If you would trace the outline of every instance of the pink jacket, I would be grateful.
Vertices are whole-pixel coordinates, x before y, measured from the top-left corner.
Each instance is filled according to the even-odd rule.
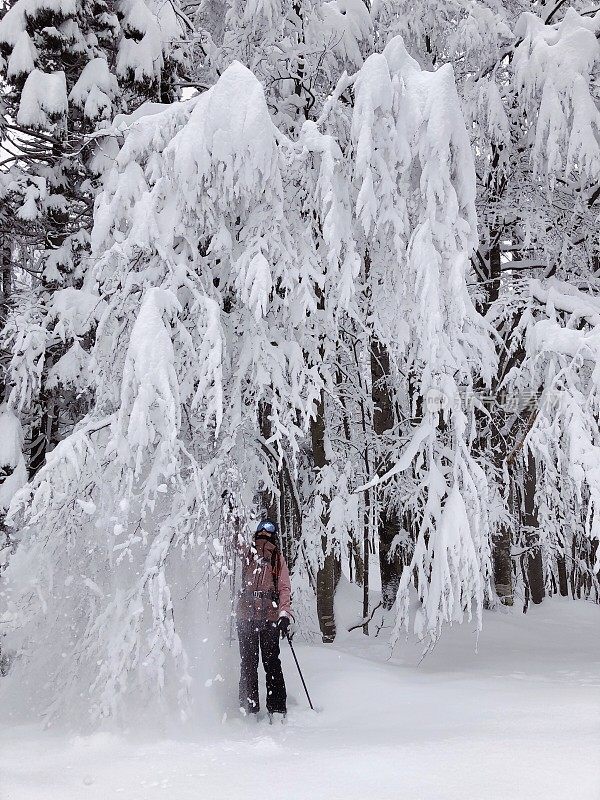
[[[272,542],[259,538],[252,547],[242,553],[242,584],[237,609],[237,619],[260,621],[276,621],[280,616],[291,615],[291,585],[289,572],[285,559]],[[278,592],[278,603],[275,597]]]

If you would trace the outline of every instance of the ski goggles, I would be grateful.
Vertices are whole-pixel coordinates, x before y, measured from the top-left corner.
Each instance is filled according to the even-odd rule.
[[[277,528],[276,524],[270,521],[263,521],[259,523],[259,524],[256,530],[256,534],[262,531],[272,534],[276,532]]]

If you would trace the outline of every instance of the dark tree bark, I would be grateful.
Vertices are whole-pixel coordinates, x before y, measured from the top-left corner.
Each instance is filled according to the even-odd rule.
[[[293,568],[298,552],[298,544],[301,540],[302,530],[302,517],[295,479],[288,463],[287,459],[284,454],[283,467],[279,474],[279,521],[282,550],[290,569]]]
[[[379,559],[382,585],[382,599],[384,608],[389,609],[394,604],[402,572],[402,563],[398,553],[392,555],[391,548],[394,540],[400,532],[400,522],[397,512],[382,497],[378,521]],[[374,337],[371,342],[370,355],[373,409],[373,428],[376,435],[381,437],[394,426],[395,417],[391,393],[389,389],[390,371],[390,360],[387,348]],[[378,471],[383,474],[392,466],[385,457]]]
[[[1,263],[0,267],[1,287],[1,293],[2,313],[5,314],[12,294],[12,281],[11,258],[11,250],[9,240],[5,240],[0,247],[0,257]]]
[[[349,549],[349,567],[350,581],[355,583],[362,587],[364,583],[365,564],[361,550],[361,545],[360,538],[352,531]],[[344,383],[341,370],[338,367],[335,372],[335,378],[339,393],[339,399],[342,411],[342,423],[345,439],[347,443],[351,443],[352,439],[351,427],[345,400],[344,389]],[[363,423],[363,434],[365,427]]]
[[[508,453],[506,438],[500,434],[503,419],[502,406],[498,407],[496,393],[505,376],[512,366],[521,361],[524,355],[523,349],[519,348],[510,353],[510,340],[518,319],[514,318],[510,323],[507,330],[502,332],[506,347],[500,351],[499,368],[493,387],[491,408],[494,413],[489,426],[489,448],[496,472],[501,475],[506,469],[509,484],[502,489],[506,507],[513,512],[515,518],[518,514],[518,492],[515,483],[515,464],[522,446],[522,440],[518,441],[512,450]],[[503,605],[512,606],[514,602],[514,575],[512,554],[513,528],[507,524],[503,524],[494,538],[492,555],[495,590],[499,600]],[[494,260],[499,270],[499,248]],[[527,425],[535,418],[530,415]],[[517,428],[516,435],[520,437],[521,431]],[[485,442],[483,449],[487,448]]]
[[[267,517],[278,522],[279,512],[277,497],[275,492],[265,488],[260,492],[262,511]],[[271,407],[269,403],[261,402],[258,409],[259,427],[262,438],[266,441],[270,439],[272,432],[271,422],[269,418],[271,413]],[[274,473],[274,469],[273,458],[267,452],[267,464],[271,478],[276,485],[278,482],[278,477]]]
[[[477,304],[478,309],[484,316],[500,296],[502,271],[501,249],[500,245],[502,237],[506,234],[506,224],[500,215],[487,231],[487,242],[485,248],[476,252],[473,262],[474,271],[480,284],[480,298]],[[512,533],[509,526],[502,526],[494,538],[492,556],[495,590],[498,597],[504,605],[512,605],[514,600],[512,557],[511,553]],[[502,167],[504,155],[502,146],[493,144],[491,151],[491,168],[486,183],[487,191],[499,200],[502,196],[507,186],[506,178]],[[507,456],[504,440],[499,434],[497,421],[489,427],[486,440],[481,442],[481,450],[491,452],[497,471],[500,472],[504,460]],[[507,360],[500,354],[499,371],[495,381],[495,386],[500,385],[507,366]],[[511,488],[506,487],[507,496],[506,500],[510,502]],[[512,257],[515,261],[519,259],[519,253],[515,252]],[[509,469],[512,474],[512,464],[509,463]]]
[[[9,241],[5,239],[0,246],[0,327],[4,327],[11,301],[12,289],[11,249]],[[5,399],[8,392],[5,383],[5,369],[8,358],[8,354],[4,350],[0,354],[0,402]]]
[[[370,573],[369,546],[371,531],[370,511],[371,505],[371,493],[369,489],[364,494],[362,549],[361,555],[361,544],[359,540],[353,542],[357,567],[357,573],[362,577],[358,583],[363,587],[363,619],[367,620],[369,613],[369,597]],[[368,479],[370,475],[370,466],[368,442],[370,430],[368,423],[368,414],[364,397],[364,389],[356,339],[351,345],[359,390],[358,405],[360,413],[361,427],[363,439],[362,457],[363,461],[365,478]],[[344,427],[347,442],[351,441],[350,425],[346,413],[344,413]],[[362,626],[364,635],[369,635],[368,621]]]
[[[365,505],[364,509],[363,528],[363,562],[364,566],[363,575],[363,635],[369,635],[369,625],[368,621],[369,613],[369,596],[370,580],[369,567],[370,545],[370,496],[370,489],[365,494],[364,499]]]
[[[0,245],[0,327],[4,326],[8,313],[12,292],[11,248],[9,242],[6,238]],[[8,389],[5,383],[5,368],[8,355],[5,351],[0,351],[0,402],[7,399]],[[5,516],[4,512],[0,510],[0,551],[10,546],[10,541],[7,529],[4,522]],[[2,647],[2,638],[0,635],[0,676],[7,674],[9,666],[9,659]],[[12,469],[6,465],[0,465],[0,485],[12,473]],[[4,568],[0,562],[0,579]]]
[[[501,231],[494,229],[489,230],[490,247],[486,255],[487,269],[487,273],[485,285],[485,301],[483,311],[485,313],[489,310],[490,306],[498,300],[500,292],[501,270],[501,252],[499,242]]]
[[[341,565],[339,559],[328,548],[327,537],[323,535],[321,543],[323,551],[323,565],[317,570],[317,614],[323,642],[330,643],[334,641],[336,634],[336,628],[334,606],[335,593],[341,572]],[[322,391],[317,405],[315,418],[311,422],[310,428],[314,466],[317,471],[323,468],[328,464],[325,449],[325,407],[324,392]],[[320,521],[324,529],[328,525],[329,517],[329,497],[323,497],[324,512]]]
[[[512,553],[512,530],[509,524],[502,524],[492,542],[492,561],[495,591],[498,598],[503,605],[512,606],[514,602],[514,587]],[[500,471],[502,461],[506,454],[500,437],[492,436],[492,456],[497,462],[498,471]],[[511,509],[514,505],[513,499],[514,495],[513,477],[512,473],[513,465],[511,461],[508,465],[508,476],[509,486],[505,487],[505,504]]]
[[[569,593],[568,588],[568,584],[566,564],[566,558],[563,556],[559,556],[557,560],[557,565],[559,584],[559,591],[561,596],[567,597]]]
[[[66,346],[62,344],[46,351],[46,356],[39,394],[37,400],[37,417],[33,423],[30,450],[30,455],[28,471],[31,480],[44,465],[47,453],[51,451],[60,439],[60,424],[61,392],[59,388],[47,388],[47,379],[49,370],[66,351]]]
[[[360,540],[353,535],[350,544],[350,552],[349,557],[350,561],[351,581],[357,584],[359,587],[363,587],[364,583],[364,561],[361,547]]]
[[[267,489],[261,490],[261,503],[264,514],[278,523],[280,532],[280,538],[283,554],[289,566],[293,567],[297,553],[297,544],[301,539],[302,516],[294,477],[284,453],[281,469],[279,465],[277,455],[266,443],[272,435],[272,428],[269,416],[272,408],[266,403],[260,403],[258,412],[260,433],[263,440],[262,444],[271,478],[277,488],[273,492]]]
[[[491,227],[488,232],[488,247],[482,252],[477,252],[473,265],[477,276],[481,284],[481,292],[477,307],[480,313],[485,314],[498,299],[500,291],[501,271],[501,253],[499,241],[502,231]],[[508,525],[502,525],[493,538],[492,547],[492,561],[495,591],[498,598],[503,605],[512,606],[514,601],[512,554],[511,556],[512,532]],[[482,452],[490,451],[497,473],[501,472],[504,460],[507,456],[503,437],[498,435],[498,423],[496,420],[487,426],[487,432],[480,440],[480,448]],[[499,371],[495,381],[495,385],[500,384],[507,360],[500,355]],[[493,153],[493,168],[498,166],[500,154],[495,147]],[[510,504],[511,487],[505,487],[505,501]],[[498,189],[493,173],[490,177],[489,188]],[[479,413],[478,419],[485,428],[485,415]],[[477,389],[484,390],[484,384],[480,382]],[[508,463],[509,469],[512,473],[512,463]]]
[[[545,595],[545,584],[544,580],[542,556],[538,531],[539,523],[535,501],[536,481],[536,472],[535,459],[527,448],[524,454],[522,515],[521,521],[526,533],[525,539],[528,550],[527,555],[527,577],[532,601],[535,605],[541,603]]]
[[[493,563],[494,581],[496,593],[501,603],[507,606],[512,606],[514,601],[513,592],[513,580],[511,546],[511,528],[507,525],[502,525],[499,532],[494,541],[492,557]]]

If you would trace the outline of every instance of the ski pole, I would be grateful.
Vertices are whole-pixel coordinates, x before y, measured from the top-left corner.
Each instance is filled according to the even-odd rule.
[[[293,647],[291,639],[288,632],[286,630],[286,637],[290,646],[303,686],[310,706],[311,710],[314,710],[313,704],[312,704],[310,696],[308,692],[304,678],[301,671],[300,666]]]

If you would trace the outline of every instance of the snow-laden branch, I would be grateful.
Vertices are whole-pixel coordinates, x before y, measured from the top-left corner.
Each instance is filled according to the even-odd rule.
[[[405,448],[392,468],[380,476],[375,476],[365,483],[354,490],[356,493],[363,492],[380,485],[384,483],[401,472],[409,468],[422,448],[423,442],[429,437],[435,433],[435,427],[428,421],[423,421],[420,426],[416,429],[410,441]]]

